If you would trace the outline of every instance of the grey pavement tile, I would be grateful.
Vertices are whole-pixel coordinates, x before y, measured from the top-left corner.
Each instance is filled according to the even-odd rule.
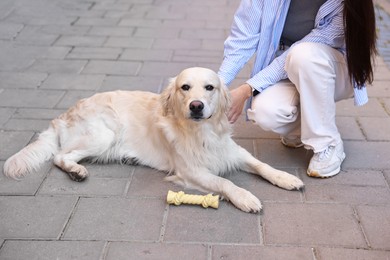
[[[390,97],[390,85],[388,81],[374,81],[372,85],[367,87],[368,94],[370,98],[379,98]]]
[[[113,26],[118,24],[119,19],[114,18],[110,18],[92,17],[82,17],[76,21],[75,25],[78,26]]]
[[[100,91],[126,90],[135,90],[150,91],[156,93],[160,92],[162,79],[159,77],[154,77],[142,76],[144,77],[136,76],[138,77],[130,76],[107,76],[99,90]]]
[[[246,121],[246,117],[243,113],[233,125],[233,136],[236,138],[257,138],[255,139],[263,138],[270,139],[268,138],[276,139],[280,139],[280,136],[270,131],[265,131],[255,124],[250,121]]]
[[[260,223],[258,214],[252,214],[243,212],[236,208],[228,202],[221,202],[218,209],[209,208],[205,209],[200,206],[185,205],[169,207],[169,213],[163,240],[167,242],[188,242],[213,243],[260,244],[261,239],[260,236]]]
[[[387,66],[376,66],[374,70],[374,76],[375,80],[390,80],[390,76],[389,69]]]
[[[50,25],[45,25],[41,26],[39,30],[44,33],[52,34],[69,35],[74,35],[72,36],[79,35],[85,35],[90,30],[90,26],[84,26],[60,25],[48,24]],[[87,15],[85,14],[87,13],[83,12],[83,16]],[[98,14],[101,15],[101,13]]]
[[[112,242],[109,246],[107,255],[106,260],[123,260],[127,259],[131,256],[132,259],[143,260],[167,260],[180,259],[203,260],[207,259],[207,245],[190,245],[192,244],[185,245],[181,244],[161,243],[138,243]]]
[[[11,117],[14,113],[16,109],[14,108],[0,108],[0,127],[4,125]]]
[[[384,105],[387,112],[388,113],[390,114],[390,98],[385,98],[387,99],[383,99],[382,101]]]
[[[81,198],[80,202],[64,236],[65,239],[76,240],[98,240],[121,241],[156,241],[159,239],[161,226],[163,222],[163,214],[166,206],[164,201],[155,199],[131,199],[111,198]]]
[[[371,142],[345,141],[344,144],[345,152],[347,156],[345,160],[342,165],[343,169],[390,169],[390,162],[388,159],[388,155],[387,151],[390,151],[390,142]]]
[[[202,20],[186,20],[185,25],[185,26],[181,23],[175,20],[163,20],[161,26],[164,28],[184,28],[184,27],[188,29],[188,28],[197,29],[205,28],[206,24],[206,21]]]
[[[173,62],[183,62],[190,61],[195,62],[199,64],[199,66],[206,67],[208,67],[207,63],[216,63],[220,64],[221,60],[219,57],[215,57],[211,56],[207,57],[203,56],[194,57],[194,56],[185,56],[174,55],[172,59]]]
[[[383,249],[390,250],[390,207],[368,205],[366,206],[358,206],[357,209],[360,222],[367,237],[371,247],[377,249]]]
[[[20,108],[16,110],[16,111],[12,116],[12,118],[19,119],[42,119],[51,120],[55,118],[61,114],[65,112],[65,110],[51,109],[30,108]],[[47,127],[49,126],[48,124]]]
[[[225,29],[230,27],[232,23],[232,19],[230,19],[234,16],[232,15],[227,18],[228,19],[221,20],[217,20],[211,21],[207,20],[205,26],[204,26],[205,28],[214,29]]]
[[[89,30],[88,35],[101,36],[108,36],[125,37],[129,37],[133,35],[135,30],[135,28],[124,27],[108,26],[94,26]]]
[[[164,31],[159,28],[148,28],[136,27],[136,29],[134,33],[134,37],[154,38],[165,38],[170,39],[175,38],[179,38],[180,32],[180,28],[164,28]]]
[[[202,40],[198,39],[171,39],[167,39],[157,38],[153,43],[153,49],[159,49],[178,50],[178,49],[185,50],[197,50],[201,49],[202,45]]]
[[[74,90],[70,90],[69,92],[68,90],[61,100],[56,106],[56,108],[63,109],[67,109],[74,105],[81,99],[85,98],[90,97],[96,93],[95,91],[90,91]]]
[[[59,90],[57,89],[80,90],[96,90],[100,88],[106,75],[98,74],[91,75],[83,74],[85,75],[73,74],[55,73],[49,75],[40,88],[41,89],[54,89]]]
[[[76,203],[77,198],[69,196],[67,197],[44,197],[4,196],[0,196],[0,204],[2,209],[8,209],[0,211],[0,237],[10,239],[23,239],[27,238],[38,239],[54,239],[58,238],[68,219]]]
[[[158,76],[165,77],[169,78],[174,77],[179,74],[182,70],[191,67],[193,67],[195,64],[187,62],[179,63],[154,62],[150,61],[145,61],[139,73],[140,76]]]
[[[72,51],[67,55],[66,59],[81,59],[100,60],[116,60],[120,56],[123,51],[121,48],[95,47],[76,47],[72,49]]]
[[[86,168],[90,174],[90,178],[105,178],[120,179],[124,182],[133,175],[133,173],[136,167],[122,164],[94,164],[86,163],[82,162],[81,164],[86,167]],[[60,178],[65,179],[69,179],[68,175],[57,167],[53,167],[49,173],[49,177],[58,179]]]
[[[49,125],[51,120],[41,119],[16,119],[12,118],[4,125],[4,129],[6,130],[17,131],[36,131],[40,132],[48,128]]]
[[[358,120],[366,136],[367,136],[367,140],[372,141],[390,141],[390,117],[388,118],[384,118],[364,117],[359,117]]]
[[[129,18],[143,19],[142,18],[144,17],[145,13],[146,12],[142,12],[135,10],[131,9],[129,10],[111,10],[105,11],[104,17],[109,18],[130,19]],[[132,5],[135,6],[136,6],[136,4]],[[126,27],[129,28],[131,27]]]
[[[153,19],[172,20],[182,20],[185,18],[185,14],[182,12],[173,12],[164,8],[156,8],[149,10],[146,14],[145,19]]]
[[[337,175],[331,178],[327,178],[323,179],[309,177],[306,173],[306,169],[298,169],[299,175],[305,184],[318,185],[340,185],[363,186],[373,186],[373,187],[377,186],[386,187],[386,182],[382,173],[380,170],[376,171],[372,170],[366,170],[362,169],[350,170],[349,169],[343,170]]]
[[[44,90],[15,89],[6,89],[0,93],[0,105],[6,107],[42,108],[50,108],[54,107],[64,94],[64,91]]]
[[[224,41],[226,40],[222,38],[217,40],[209,39],[211,40],[205,39],[207,40],[202,40],[202,44],[201,48],[202,50],[211,51],[220,51],[222,46],[224,46]],[[218,63],[218,68],[217,66],[216,71],[219,67],[222,61],[221,59]]]
[[[355,106],[352,100],[344,100],[337,102],[337,107],[336,116],[350,116],[371,117],[388,117],[388,115],[383,108],[378,99],[374,98],[371,98],[367,104],[359,107]]]
[[[169,62],[171,59],[173,52],[174,51],[168,50],[150,50],[130,49],[125,49],[125,50],[121,56],[120,55],[120,60],[129,60],[150,61],[164,61]]]
[[[107,47],[115,47],[126,48],[145,49],[150,49],[154,40],[150,38],[127,37],[109,37],[107,41],[105,42],[104,46]]]
[[[83,74],[98,74],[115,75],[132,76],[136,75],[139,70],[141,66],[141,62],[121,61],[107,61],[91,60],[83,70]]]
[[[59,36],[59,34],[53,34],[55,33],[50,34],[41,32],[39,26],[28,25],[23,28],[19,33],[15,39],[15,42],[19,44],[34,45],[50,46],[56,41]]]
[[[325,204],[301,204],[287,203],[273,204],[265,203],[263,223],[264,227],[264,243],[267,245],[292,245],[311,246],[322,245],[331,246],[352,247],[367,248],[366,242],[358,224],[358,222],[355,218],[353,209],[347,205]]]
[[[387,180],[389,187],[390,185],[390,170],[385,170],[384,173],[385,179]]]
[[[76,46],[81,47],[79,46],[86,47],[99,47],[103,46],[104,42],[106,41],[107,37],[101,36],[88,36],[82,35],[84,36],[63,35],[56,41],[55,45],[58,46]]]
[[[112,178],[104,178],[88,177],[85,181],[81,182],[76,182],[68,178],[61,178],[52,177],[52,175],[48,178],[46,178],[41,187],[38,194],[41,195],[65,195],[90,196],[98,197],[103,196],[119,196],[123,195],[127,185],[126,179]],[[64,172],[63,175],[67,175]]]
[[[368,260],[388,260],[390,257],[390,252],[388,251],[370,250],[358,249],[336,248],[324,248],[320,247],[322,248],[316,248],[316,255],[321,259],[345,259]]]
[[[87,63],[87,61],[77,60],[55,60],[44,59],[40,60],[36,60],[32,66],[27,70],[35,72],[58,73],[74,73],[72,74],[80,73]]]
[[[132,4],[133,0],[131,3],[119,2],[114,4],[110,1],[99,1],[91,8],[94,10],[106,10],[104,11],[111,10],[128,10],[133,6]]]
[[[127,196],[130,197],[156,197],[164,200],[166,198],[168,190],[181,190],[184,188],[177,186],[170,182],[164,180],[167,174],[163,172],[159,171],[146,167],[139,166],[135,168],[134,174],[132,177],[130,185]]]
[[[162,24],[163,24],[161,20],[157,19],[150,20],[146,20],[141,18],[122,18],[118,24],[120,28],[122,26],[133,27],[137,27],[156,28],[161,28]]]
[[[213,39],[225,40],[227,35],[226,36],[225,30],[219,29],[194,29],[196,30],[188,29],[183,29],[180,34],[180,38],[187,39],[200,39],[204,40]]]
[[[26,63],[30,63],[30,60],[41,59],[63,59],[68,52],[70,51],[70,47],[54,46],[45,46],[27,45],[29,44],[21,45],[17,45],[12,42],[0,42],[0,45],[2,49],[0,56],[2,59],[1,61],[5,60],[5,61],[9,62],[15,59],[23,61]],[[18,72],[17,70],[13,72]]]
[[[0,72],[0,88],[34,88],[34,89],[40,86],[42,82],[46,79],[47,75],[46,73],[18,72],[20,73],[14,72]]]
[[[6,160],[6,159],[20,150],[29,143],[34,134],[33,132],[26,132],[4,131],[0,131],[0,160]]]
[[[365,137],[355,117],[336,117],[336,123],[339,131],[341,135],[344,140],[365,140]]]
[[[105,243],[104,241],[25,241],[7,241],[0,252],[0,259],[9,260],[21,260],[25,259],[36,260],[71,259],[85,260],[100,259]]]
[[[0,39],[3,40],[11,40],[15,37],[16,37],[18,33],[22,30],[24,26],[23,24],[13,23],[1,23],[0,26]]]
[[[253,155],[255,155],[254,149],[254,145],[255,143],[253,139],[242,139],[234,137],[233,136],[234,141],[239,145],[245,149]]]
[[[261,246],[248,246],[226,245],[216,245],[212,247],[212,259],[234,260],[243,259],[248,260],[271,259],[286,259],[293,260],[312,259],[312,252],[310,248],[300,247],[283,247]]]
[[[2,49],[2,52],[0,52],[0,71],[16,72],[20,72],[23,71],[29,67],[33,64],[35,60],[33,58],[29,57],[24,57],[24,58],[12,56],[7,51],[7,50]]]
[[[313,153],[311,150],[307,150],[303,148],[294,149],[286,147],[282,145],[279,139],[275,140],[269,139],[257,139],[255,148],[257,153],[256,157],[262,161],[274,167],[278,168],[282,167],[283,168],[299,167],[300,168],[307,168],[308,165]]]
[[[52,60],[59,59],[64,59],[67,54],[71,51],[71,47],[61,46],[50,46],[48,47],[38,47],[30,48],[31,55],[39,59],[54,59]]]
[[[388,187],[372,186],[358,186],[336,185],[310,185],[305,185],[305,196],[307,202],[311,202],[342,203],[356,205],[363,205],[367,204],[372,205],[390,205],[390,191]]]
[[[31,173],[19,180],[16,180],[8,178],[3,175],[3,169],[4,161],[0,161],[0,195],[35,195],[46,175],[50,167],[50,163],[45,163],[42,167],[38,172]]]

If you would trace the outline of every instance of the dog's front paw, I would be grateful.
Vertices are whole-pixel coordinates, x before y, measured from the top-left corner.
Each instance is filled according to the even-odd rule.
[[[293,189],[299,190],[303,188],[304,186],[304,184],[300,179],[293,175],[286,172],[281,172],[275,180],[274,184],[278,186],[287,190],[295,190]]]
[[[258,198],[255,196],[250,192],[244,189],[240,188],[238,188],[228,199],[238,208],[242,210],[242,211],[256,213],[261,211],[262,207],[262,205]]]

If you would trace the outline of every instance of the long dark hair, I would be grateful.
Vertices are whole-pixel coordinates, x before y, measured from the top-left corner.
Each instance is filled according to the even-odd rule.
[[[377,36],[376,31],[375,14],[373,2],[372,0],[344,0],[344,21],[345,33],[346,47],[347,61],[349,76],[354,79],[356,83],[360,86],[367,82],[372,84],[373,78],[373,57],[377,54],[376,43]]]

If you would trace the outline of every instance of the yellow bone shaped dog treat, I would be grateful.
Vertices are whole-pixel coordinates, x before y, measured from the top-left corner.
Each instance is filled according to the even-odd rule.
[[[174,192],[170,190],[169,189],[167,196],[167,203],[177,205],[186,204],[201,205],[205,208],[209,207],[209,206],[213,208],[218,208],[219,204],[219,195],[217,195],[213,196],[212,194],[204,195],[194,195],[186,194],[182,191],[178,192]]]

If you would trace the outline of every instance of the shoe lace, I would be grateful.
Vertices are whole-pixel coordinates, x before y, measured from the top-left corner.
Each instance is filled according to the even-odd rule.
[[[328,159],[331,154],[332,150],[333,152],[334,146],[330,146],[328,147],[323,151],[316,153],[315,155],[319,161],[325,160]]]

